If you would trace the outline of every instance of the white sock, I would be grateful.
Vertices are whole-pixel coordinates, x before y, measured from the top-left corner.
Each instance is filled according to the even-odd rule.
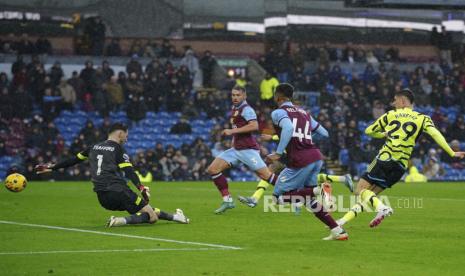
[[[316,196],[320,194],[321,190],[320,186],[317,186],[313,188],[314,195]]]
[[[231,196],[232,195],[225,195],[227,196],[223,196],[223,201],[226,202],[233,202],[233,200]]]
[[[332,229],[331,230],[332,233],[335,234],[339,234],[345,231],[339,226],[338,226]]]

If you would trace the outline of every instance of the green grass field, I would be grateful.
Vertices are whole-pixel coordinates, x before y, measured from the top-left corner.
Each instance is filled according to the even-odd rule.
[[[214,215],[213,210],[220,205],[221,198],[212,183],[173,182],[152,184],[152,205],[171,212],[179,206],[191,219],[191,224],[184,225],[161,221],[154,225],[129,226],[118,228],[106,229],[104,225],[108,217],[114,213],[105,210],[99,206],[90,182],[37,182],[28,184],[27,189],[20,193],[13,193],[0,188],[0,275],[226,275],[352,275],[359,274],[393,275],[404,274],[413,275],[464,274],[465,256],[464,226],[465,210],[465,183],[398,184],[386,194],[395,210],[394,216],[387,218],[379,228],[371,229],[367,226],[374,214],[364,214],[345,228],[351,237],[345,242],[327,242],[320,239],[329,233],[314,216],[305,210],[299,216],[292,213],[264,213],[262,205],[252,209],[242,205],[236,200],[236,208],[222,215]],[[255,183],[232,183],[230,187],[234,196],[251,194],[255,187]],[[336,194],[349,195],[341,185],[334,184]],[[57,226],[63,228],[46,228],[33,225]]]

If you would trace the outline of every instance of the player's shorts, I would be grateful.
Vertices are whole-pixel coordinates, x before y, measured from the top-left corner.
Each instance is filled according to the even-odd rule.
[[[323,162],[321,159],[310,164],[305,167],[297,169],[286,168],[279,174],[277,182],[274,189],[273,195],[278,196],[290,191],[304,188],[305,187],[313,187],[317,186],[317,177],[320,172]]]
[[[360,177],[363,179],[372,184],[380,187],[384,189],[389,188],[399,181],[402,177],[406,171],[404,167],[398,162],[393,160],[383,161],[375,159],[370,165],[365,173]]]
[[[240,162],[246,165],[250,170],[256,171],[265,167],[267,167],[265,163],[262,159],[260,155],[258,150],[250,149],[238,150],[231,148],[219,154],[218,158],[222,159],[229,163],[231,166],[235,166]]]
[[[139,212],[143,207],[147,205],[147,203],[144,199],[140,197],[134,192],[128,188],[121,191],[97,191],[97,196],[101,206],[108,210],[117,211],[126,211],[131,214]]]

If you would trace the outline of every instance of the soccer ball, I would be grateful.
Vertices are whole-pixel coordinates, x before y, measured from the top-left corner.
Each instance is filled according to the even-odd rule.
[[[5,180],[5,186],[9,191],[16,192],[20,192],[25,189],[25,188],[27,184],[27,179],[22,175],[18,173],[15,173],[8,175],[6,179]]]

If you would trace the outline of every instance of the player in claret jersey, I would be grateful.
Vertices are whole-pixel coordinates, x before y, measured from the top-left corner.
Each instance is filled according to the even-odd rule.
[[[318,148],[312,141],[312,129],[317,130],[318,123],[313,120],[306,111],[292,104],[291,100],[293,97],[294,88],[290,84],[282,83],[276,87],[274,98],[279,107],[272,112],[272,119],[277,133],[280,137],[278,147],[275,153],[267,156],[267,162],[273,162],[278,160],[286,150],[288,160],[286,168],[279,174],[278,179],[273,192],[273,196],[278,203],[302,201],[313,214],[332,230],[330,234],[325,240],[348,240],[348,235],[334,220],[329,213],[326,212],[321,204],[316,200],[316,196],[321,192],[321,188],[317,186],[317,178],[323,163],[321,154]],[[319,132],[327,135],[327,131],[321,126]]]
[[[340,175],[332,175],[323,173],[319,173],[317,177],[318,185],[322,186],[328,183],[340,183],[344,185],[352,194],[353,190],[353,182],[350,174]],[[257,185],[255,192],[250,197],[242,196],[238,196],[239,201],[244,204],[252,208],[256,207],[260,199],[261,199],[265,192],[271,185],[264,180],[260,180]],[[276,161],[268,165],[269,169],[273,172],[278,175],[285,168],[285,164],[281,161]],[[312,131],[312,135],[317,134],[322,137],[327,137],[328,133],[321,134],[317,132],[325,128],[320,128],[320,125],[313,119]],[[279,141],[279,136],[275,134],[275,135],[262,134],[260,138],[264,141]],[[283,162],[286,158],[284,154],[284,158]],[[325,130],[320,132],[327,132]]]
[[[259,146],[254,137],[253,133],[258,131],[258,124],[256,114],[252,107],[247,104],[245,87],[235,86],[232,90],[231,97],[233,105],[230,121],[232,128],[223,130],[222,134],[226,136],[232,136],[232,147],[216,157],[207,170],[216,186],[220,192],[223,198],[223,202],[219,208],[215,212],[217,215],[235,207],[233,200],[228,189],[228,183],[226,177],[221,173],[226,169],[240,162],[246,165],[258,175],[262,179],[273,185],[276,184],[277,176],[269,170],[259,154]]]

